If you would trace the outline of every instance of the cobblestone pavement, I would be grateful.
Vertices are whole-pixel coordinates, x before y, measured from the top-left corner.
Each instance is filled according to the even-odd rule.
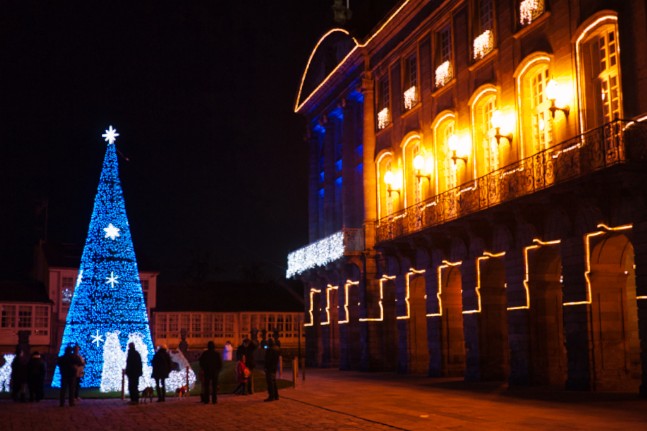
[[[456,379],[437,379],[379,373],[342,372],[334,370],[308,370],[305,382],[300,380],[295,388],[280,390],[281,401],[264,403],[265,393],[259,393],[249,396],[220,395],[218,405],[203,405],[196,396],[185,398],[168,398],[166,403],[151,403],[132,406],[119,399],[85,399],[73,407],[59,407],[57,400],[45,400],[38,403],[14,403],[6,399],[0,400],[0,431],[15,431],[172,430],[279,430],[335,431],[428,430],[587,430],[620,430],[624,431],[647,430],[647,400],[631,394],[600,394],[523,388],[509,389],[500,384],[466,383]],[[247,427],[240,427],[243,421],[247,422]]]

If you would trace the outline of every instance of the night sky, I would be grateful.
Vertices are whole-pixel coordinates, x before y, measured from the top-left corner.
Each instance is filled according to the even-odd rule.
[[[37,206],[47,201],[47,240],[53,242],[84,244],[106,146],[101,135],[110,124],[121,133],[116,146],[121,153],[120,172],[134,244],[141,269],[159,270],[162,280],[171,281],[190,278],[242,278],[260,274],[273,278],[284,276],[287,253],[307,244],[307,148],[303,140],[305,121],[292,111],[299,80],[311,49],[325,30],[333,26],[332,0],[269,1],[265,0],[36,2],[21,0],[4,2],[0,8],[0,222],[0,280],[26,273],[31,263],[31,246],[45,234]]]

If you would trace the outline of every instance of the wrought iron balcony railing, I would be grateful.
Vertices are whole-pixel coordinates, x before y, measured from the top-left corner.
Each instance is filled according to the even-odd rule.
[[[341,258],[344,256],[364,251],[364,241],[363,230],[358,228],[354,229],[345,228],[332,235],[315,242],[288,254],[288,268],[286,274],[286,278],[290,278],[307,270],[324,266]]]
[[[647,124],[616,120],[601,127],[580,135],[505,167],[492,172],[471,182],[444,192],[379,220],[375,237],[378,243],[414,233],[426,228],[439,225],[456,219],[539,191],[561,183],[575,179],[626,161],[628,150],[640,153],[643,159],[647,145]]]

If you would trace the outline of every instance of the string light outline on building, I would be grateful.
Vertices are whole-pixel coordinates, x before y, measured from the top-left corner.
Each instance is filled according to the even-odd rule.
[[[359,285],[359,281],[355,281],[347,280],[345,284],[344,283],[345,297],[344,309],[345,311],[345,319],[343,320],[339,320],[338,324],[344,324],[349,323],[350,319],[349,310],[348,308],[349,304],[349,290],[350,286]],[[360,305],[358,302],[358,306]]]
[[[410,281],[411,276],[414,276],[423,274],[427,271],[425,269],[419,270],[412,268],[408,271],[405,275],[405,282],[406,286],[405,295],[405,299],[404,297],[405,302],[406,314],[401,316],[397,316],[396,319],[399,320],[410,319]]]
[[[338,286],[334,286],[330,284],[328,284],[326,290],[326,304],[325,311],[327,320],[325,322],[321,322],[321,326],[328,325],[331,323],[330,314],[331,303],[330,292],[333,290],[338,290]]]
[[[633,229],[633,224],[622,225],[615,227],[610,227],[602,223],[601,223],[596,226],[602,230],[592,232],[584,235],[585,259],[585,264],[586,268],[584,274],[586,289],[586,299],[582,301],[572,301],[563,303],[563,306],[584,305],[592,304],[592,289],[590,277],[591,269],[591,238],[598,236],[607,234],[610,232],[615,232]],[[641,296],[640,299],[644,299]]]
[[[506,252],[494,253],[484,251],[482,256],[479,256],[476,260],[477,284],[475,287],[475,292],[477,300],[477,308],[473,310],[466,310],[462,311],[462,314],[470,314],[481,313],[482,309],[481,286],[481,276],[480,265],[482,261],[487,260],[491,258],[499,258],[505,256]]]
[[[314,295],[318,293],[322,293],[320,289],[312,288],[311,287],[309,297],[310,295],[310,309],[309,307],[310,322],[308,323],[304,322],[304,326],[313,326],[314,324],[314,317],[313,313],[314,309]]]
[[[410,88],[405,91],[403,95],[404,99],[404,105],[405,109],[409,110],[410,109],[417,103],[417,91],[416,86],[411,86]],[[378,117],[379,119],[379,115],[378,113]]]
[[[344,64],[351,56],[354,52],[369,45],[369,44],[400,12],[411,0],[405,0],[400,6],[389,18],[385,20],[381,26],[369,37],[365,43],[361,44],[353,37],[350,37],[355,45],[341,61],[327,75],[302,103],[299,103],[308,70],[314,56],[318,48],[329,35],[335,32],[342,32],[349,36],[349,32],[343,29],[339,28],[332,29],[322,36],[313,49],[303,72],[299,89],[295,103],[294,112],[298,112],[328,81]]]
[[[442,260],[442,264],[437,267],[438,286],[438,290],[436,294],[437,299],[438,303],[438,313],[430,313],[426,314],[426,317],[440,317],[443,315],[442,308],[442,294],[443,288],[442,274],[444,269],[457,267],[462,265],[463,261],[451,262],[446,260]]]
[[[437,67],[435,71],[435,84],[437,88],[443,87],[450,81],[453,76],[453,73],[450,61],[446,60]]]
[[[359,318],[359,321],[383,321],[384,317],[383,302],[383,297],[384,283],[388,281],[396,279],[396,276],[383,275],[378,281],[379,287],[379,294],[380,292],[378,304],[380,312],[380,318],[372,318],[368,317],[364,318]]]
[[[75,287],[77,287],[81,284],[83,277],[83,270],[80,270],[77,276],[76,284]]]
[[[107,227],[103,229],[106,233],[104,238],[109,238],[114,241],[117,237],[121,237],[119,233],[120,229],[116,227],[111,223],[109,223],[108,227]]]
[[[518,306],[509,306],[505,309],[509,311],[515,310],[530,309],[530,288],[529,284],[530,280],[530,272],[529,253],[531,250],[535,250],[543,246],[551,246],[561,244],[561,239],[548,241],[543,241],[537,238],[534,238],[531,245],[524,247],[523,251],[524,263],[524,279],[522,283],[525,295],[525,304]]]

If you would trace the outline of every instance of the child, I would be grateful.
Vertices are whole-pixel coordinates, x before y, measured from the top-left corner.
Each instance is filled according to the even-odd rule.
[[[243,354],[239,360],[236,365],[236,374],[238,385],[234,391],[234,394],[247,395],[246,389],[248,381],[250,377],[251,372],[246,365],[246,356]]]

